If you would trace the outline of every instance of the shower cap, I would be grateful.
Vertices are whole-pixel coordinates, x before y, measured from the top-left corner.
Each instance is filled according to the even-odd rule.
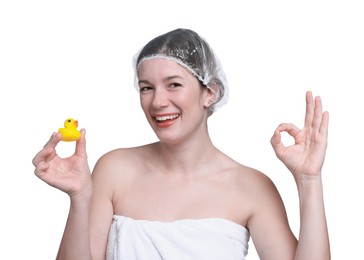
[[[210,107],[210,114],[216,111],[228,101],[228,86],[226,76],[222,68],[221,64],[216,55],[205,40],[194,31],[187,29],[177,29],[159,36],[149,42],[139,51],[133,56],[133,66],[135,74],[134,83],[137,90],[139,90],[138,81],[138,70],[142,62],[152,59],[160,58],[174,61],[192,73],[199,81],[202,85],[212,90],[216,96],[214,102]]]

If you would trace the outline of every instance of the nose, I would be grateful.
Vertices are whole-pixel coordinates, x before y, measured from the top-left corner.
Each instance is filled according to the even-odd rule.
[[[163,88],[156,88],[153,97],[152,104],[154,108],[159,108],[164,107],[168,105],[168,95],[167,91]]]

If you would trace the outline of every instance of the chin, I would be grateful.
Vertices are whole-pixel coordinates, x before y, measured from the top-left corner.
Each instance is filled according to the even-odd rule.
[[[176,134],[174,133],[169,132],[168,134],[164,133],[156,133],[156,134],[158,138],[161,143],[172,144],[177,144],[181,142],[181,138],[178,138]]]

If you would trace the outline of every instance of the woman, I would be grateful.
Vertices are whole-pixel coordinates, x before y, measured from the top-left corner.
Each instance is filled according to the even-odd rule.
[[[33,160],[36,175],[45,182],[67,193],[71,201],[69,215],[57,259],[244,259],[247,253],[248,242],[250,235],[261,259],[330,259],[329,241],[324,208],[321,174],[327,144],[328,112],[323,112],[320,97],[313,98],[311,92],[306,93],[306,111],[304,129],[299,129],[292,124],[282,124],[275,130],[271,143],[277,156],[293,174],[299,192],[301,219],[300,233],[297,241],[290,228],[283,203],[275,186],[265,174],[234,161],[214,146],[208,133],[207,120],[226,100],[228,90],[224,73],[218,60],[206,41],[192,30],[178,29],[152,39],[135,57],[134,64],[136,86],[140,93],[141,106],[159,141],[139,147],[118,149],[111,151],[100,158],[91,175],[87,161],[86,150],[85,129],[81,130],[81,139],[77,141],[75,155],[61,160],[54,150],[61,139],[60,133],[54,133],[48,142]],[[294,138],[295,145],[285,147],[281,141],[281,132],[286,132]]]

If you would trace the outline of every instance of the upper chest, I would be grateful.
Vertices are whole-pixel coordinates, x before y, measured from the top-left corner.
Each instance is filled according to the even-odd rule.
[[[249,216],[251,211],[247,198],[244,194],[244,187],[241,187],[233,178],[226,176],[213,175],[197,178],[172,178],[146,174],[134,178],[128,183],[128,187],[115,191],[115,195],[113,201],[114,209],[116,214],[127,216],[139,219],[145,219],[164,220],[168,221],[187,218],[198,218],[219,217],[229,219],[240,224],[245,225]]]

